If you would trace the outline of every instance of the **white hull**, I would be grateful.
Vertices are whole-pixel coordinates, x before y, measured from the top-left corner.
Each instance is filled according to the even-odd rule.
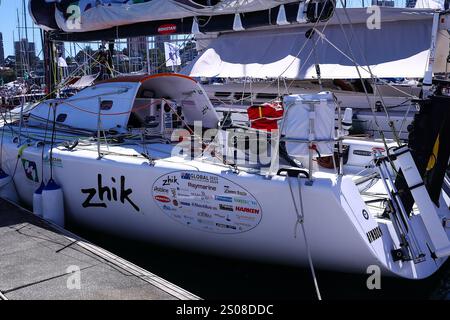
[[[236,174],[227,167],[174,158],[169,158],[158,161],[153,165],[143,158],[117,156],[110,155],[98,161],[96,149],[71,151],[54,149],[54,178],[64,191],[65,209],[67,218],[93,229],[125,237],[217,254],[278,263],[305,266],[308,262],[301,226],[296,226],[297,218],[286,176],[277,176],[269,180],[260,175],[244,173]],[[372,215],[365,217],[362,210],[370,212],[349,176],[338,178],[333,174],[319,172],[314,175],[314,182],[312,186],[305,185],[306,179],[302,179],[301,186],[306,232],[315,265],[325,269],[365,273],[369,265],[378,265],[387,274],[410,278],[424,278],[436,271],[445,259],[432,260],[426,247],[421,248],[427,259],[417,265],[413,261],[393,263],[390,250],[398,240],[390,222],[386,220],[374,219]],[[171,210],[164,210],[155,198],[159,193],[153,190],[163,179],[199,171],[208,177],[217,177],[217,190],[213,192],[206,191],[206,196],[225,195],[220,189],[225,184],[246,194],[243,199],[257,201],[258,214],[244,231],[225,229],[216,226],[209,230],[201,230],[200,224],[188,226],[184,218],[177,221]],[[25,172],[22,160],[31,161],[37,168],[41,168],[41,148],[30,146],[21,149],[23,153],[14,176],[14,181],[20,198],[29,205],[32,205],[33,193],[39,186],[41,177],[32,181]],[[13,176],[19,147],[5,136],[3,155],[3,169]],[[101,185],[117,192],[117,200],[108,200],[106,191],[103,202],[99,198],[98,174],[102,176]],[[190,210],[176,209],[178,213],[196,219],[199,212],[228,213],[219,209],[199,209]],[[419,216],[411,220],[416,234],[425,235],[424,227]],[[215,217],[213,222],[238,227],[237,215],[232,214],[230,223]],[[170,148],[165,145],[154,145],[149,148],[161,157]],[[367,234],[379,227],[383,234],[371,242]],[[123,190],[131,191],[121,203],[121,176],[124,180]],[[294,181],[292,185],[298,206],[298,184]],[[44,180],[50,177],[48,161],[45,165]],[[87,202],[91,204],[103,204],[107,207],[85,206]],[[89,189],[96,194],[88,202]],[[172,202],[174,196],[167,194]],[[252,214],[242,214],[248,218]]]
[[[67,219],[91,228],[115,235],[215,254],[299,266],[309,265],[308,248],[311,253],[314,266],[331,270],[365,273],[369,266],[377,265],[386,275],[415,279],[424,278],[436,272],[450,254],[449,227],[441,225],[450,215],[447,203],[438,208],[432,203],[408,150],[396,153],[392,161],[407,174],[407,182],[417,204],[412,217],[404,210],[393,208],[390,218],[382,217],[383,202],[394,199],[394,186],[384,188],[383,183],[393,179],[386,165],[386,148],[393,149],[391,144],[366,140],[345,139],[341,142],[349,148],[342,174],[318,166],[334,168],[332,161],[335,143],[342,140],[343,135],[335,130],[335,101],[330,93],[285,97],[286,111],[281,128],[286,143],[285,147],[263,136],[234,135],[240,130],[249,135],[252,130],[244,127],[233,127],[225,133],[218,125],[220,119],[202,87],[190,77],[170,74],[117,79],[95,85],[64,101],[52,100],[41,103],[31,110],[27,120],[3,126],[1,167],[9,176],[2,174],[3,183],[12,177],[19,198],[30,206],[35,198],[36,214],[42,210],[45,219],[61,223]],[[285,176],[276,170],[276,164],[288,170],[309,170],[310,179]],[[43,200],[50,194],[54,200],[38,206],[41,183],[47,184],[41,196]],[[250,164],[232,163],[256,154],[263,157]],[[192,131],[176,136],[172,131],[194,126]],[[373,175],[375,160],[379,164],[381,180]],[[362,170],[368,173],[367,180],[355,182]],[[188,151],[203,150],[203,154],[191,159]],[[375,196],[379,208],[366,205]],[[180,141],[188,142],[189,146],[180,153]],[[214,129],[209,137],[202,129]],[[0,194],[7,196],[6,189],[0,187]],[[264,154],[270,144],[270,157]],[[199,121],[203,124],[201,129],[194,125]],[[319,155],[320,161],[315,159],[314,149]],[[49,203],[55,205],[43,211]],[[58,185],[50,182],[52,177]]]

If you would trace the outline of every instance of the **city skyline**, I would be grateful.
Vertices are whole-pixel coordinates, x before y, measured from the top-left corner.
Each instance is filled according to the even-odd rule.
[[[3,35],[4,52],[5,58],[8,56],[14,56],[14,41],[19,41],[19,31],[17,27],[18,24],[17,19],[17,9],[19,12],[19,17],[22,25],[23,23],[23,12],[22,1],[12,0],[2,0],[0,4],[0,31]],[[26,17],[28,29],[28,37],[30,42],[35,42],[36,46],[36,54],[41,53],[41,42],[39,29],[34,25],[33,21],[29,15],[28,10],[26,10]],[[20,29],[21,38],[25,37],[23,28]],[[42,58],[42,54],[38,55]]]

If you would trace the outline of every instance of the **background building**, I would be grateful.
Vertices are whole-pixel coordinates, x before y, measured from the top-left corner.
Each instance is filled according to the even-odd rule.
[[[35,49],[35,44],[32,42],[30,42],[26,39],[22,39],[19,41],[14,42],[15,57],[16,63],[16,67],[17,77],[21,77],[25,76],[25,73],[31,71],[35,67],[37,60]]]
[[[0,31],[0,65],[3,65],[4,63],[5,58],[4,54],[3,37],[2,33]]]
[[[147,47],[148,47],[147,42],[147,38],[144,36],[141,37],[127,38],[127,47],[129,54],[130,57],[140,57],[145,56]]]
[[[162,36],[158,36],[154,37],[155,39],[155,45],[158,50],[163,54],[164,54],[165,50],[164,43],[166,42],[170,42],[171,40],[171,39],[170,35],[164,35]]]

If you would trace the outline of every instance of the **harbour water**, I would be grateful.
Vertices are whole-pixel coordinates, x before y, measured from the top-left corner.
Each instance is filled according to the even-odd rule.
[[[85,238],[102,247],[150,271],[160,275],[164,278],[207,300],[228,299],[244,300],[248,299],[275,300],[313,300],[317,299],[310,270],[306,268],[298,268],[229,259],[146,244],[125,239],[121,239],[72,225],[70,229]],[[316,270],[320,290],[323,300],[368,299],[389,299],[400,300],[419,299],[450,300],[450,260],[441,269],[441,270],[431,277],[425,280],[409,280],[381,277],[381,290],[368,290],[367,285],[367,280],[370,275],[358,275]]]

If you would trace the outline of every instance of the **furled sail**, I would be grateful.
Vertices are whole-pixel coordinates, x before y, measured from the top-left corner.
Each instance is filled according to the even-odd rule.
[[[297,22],[299,13],[305,17],[303,22],[328,19],[333,14],[333,4],[328,0],[181,0],[43,0],[29,0],[29,11],[35,23],[45,30],[52,31],[52,38],[56,40],[78,41],[89,40],[124,38],[134,36],[166,35],[171,34],[190,33],[194,30],[201,32],[211,32],[235,30],[237,19],[240,26],[245,29],[269,25],[276,25],[280,19],[287,24]]]
[[[55,28],[55,21],[58,28],[67,32],[86,32],[107,29],[112,27],[150,21],[161,20],[178,19],[195,16],[210,16],[251,12],[270,9],[283,4],[295,2],[297,0],[226,0],[220,1],[212,0],[92,0],[31,0],[31,12],[38,24],[51,28]],[[50,22],[49,16],[54,16],[54,21]],[[44,11],[51,14],[45,16]]]

